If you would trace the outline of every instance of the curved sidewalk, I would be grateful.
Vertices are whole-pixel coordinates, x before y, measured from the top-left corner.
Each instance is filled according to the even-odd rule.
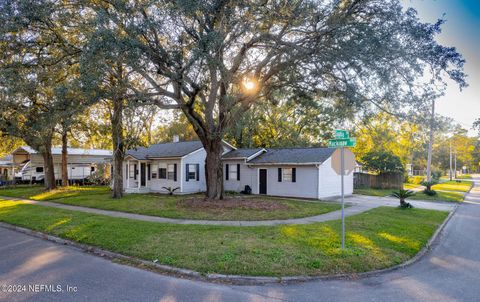
[[[225,221],[205,220],[183,219],[177,219],[161,217],[114,211],[62,204],[48,201],[38,201],[26,199],[0,196],[0,199],[13,200],[29,204],[51,207],[82,212],[103,215],[151,222],[177,224],[198,225],[211,225],[234,226],[268,226],[292,224],[308,224],[340,219],[341,217],[341,210],[334,211],[327,213],[315,216],[300,218],[281,220],[246,221]],[[345,208],[345,216],[350,216],[358,214],[383,205],[380,203],[366,203],[364,204],[355,204]]]
[[[95,214],[152,222],[163,223],[191,225],[210,225],[233,226],[268,226],[294,224],[308,224],[341,219],[341,210],[334,211],[320,215],[307,217],[281,220],[243,221],[226,221],[206,220],[184,219],[178,219],[161,217],[107,210],[62,204],[48,201],[38,201],[27,199],[0,196],[0,199],[13,200],[25,203],[76,211]],[[345,216],[349,216],[356,215],[374,208],[382,206],[394,207],[398,206],[398,201],[392,198],[354,195],[347,198],[346,202],[349,206],[345,208]],[[418,208],[448,211],[452,211],[456,203],[450,203],[412,200],[411,203]]]

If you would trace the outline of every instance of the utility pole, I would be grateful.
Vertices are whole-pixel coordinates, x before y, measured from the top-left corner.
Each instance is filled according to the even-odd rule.
[[[457,170],[457,154],[456,149],[455,147],[454,154],[454,177],[456,180]]]
[[[449,176],[451,182],[452,180],[452,176],[453,178],[452,173],[453,175],[452,170],[452,146],[450,141],[449,156],[449,160],[450,158],[449,164],[450,162],[449,169]]]
[[[427,181],[431,181],[431,167],[432,155],[433,141],[433,137],[435,114],[435,100],[432,100],[432,113],[430,122],[430,126],[429,143],[428,150],[427,169]]]

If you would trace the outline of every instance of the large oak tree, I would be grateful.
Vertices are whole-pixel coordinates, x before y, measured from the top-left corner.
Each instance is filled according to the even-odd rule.
[[[185,114],[207,151],[206,164],[207,198],[223,198],[221,154],[223,150],[221,141],[225,133],[254,102],[271,101],[279,90],[286,94],[310,93],[319,102],[336,100],[354,108],[389,105],[394,111],[409,105],[421,106],[432,92],[437,91],[447,76],[464,86],[463,60],[454,48],[443,47],[434,39],[443,21],[433,24],[421,23],[413,9],[404,10],[398,0],[289,1],[247,0],[234,1],[222,0],[198,1],[181,0],[141,1],[86,1],[96,16],[98,30],[105,34],[110,31],[117,45],[128,48],[128,70],[137,76],[141,76],[148,87],[142,91],[132,90],[139,99],[156,103],[160,106],[178,108]]]

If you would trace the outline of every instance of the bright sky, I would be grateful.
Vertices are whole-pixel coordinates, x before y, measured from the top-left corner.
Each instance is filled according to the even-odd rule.
[[[451,83],[448,88],[445,96],[440,99],[437,103],[438,113],[453,118],[465,128],[470,130],[470,134],[477,134],[471,128],[475,119],[480,118],[480,56],[479,52],[480,48],[480,0],[402,0],[405,6],[412,7],[417,10],[422,21],[434,22],[444,14],[447,21],[442,28],[442,32],[438,37],[438,41],[443,45],[456,47],[466,60],[465,70],[468,75],[468,80],[469,87],[460,92],[458,87]]]

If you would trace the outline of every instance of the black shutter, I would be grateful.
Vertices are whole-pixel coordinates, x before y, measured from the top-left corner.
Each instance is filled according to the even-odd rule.
[[[174,164],[174,181],[177,181],[177,164]]]
[[[240,180],[240,164],[237,164],[237,180]]]
[[[126,177],[127,181],[129,177],[129,165],[125,165],[126,173],[125,172]]]
[[[197,164],[196,165],[196,180],[199,181],[199,176],[200,172],[199,167],[201,165]]]
[[[292,182],[296,182],[296,168],[292,168]]]
[[[137,171],[138,173],[137,168],[137,164],[135,164],[134,167],[134,178],[136,181],[137,177]]]
[[[225,179],[228,180],[229,180],[229,164],[226,164],[226,168],[225,168],[226,170],[226,174]]]
[[[282,182],[282,168],[278,168],[278,182]]]
[[[189,164],[186,164],[186,180],[188,183],[189,179]]]
[[[147,168],[148,178],[146,179],[151,180],[151,164],[147,164]]]

